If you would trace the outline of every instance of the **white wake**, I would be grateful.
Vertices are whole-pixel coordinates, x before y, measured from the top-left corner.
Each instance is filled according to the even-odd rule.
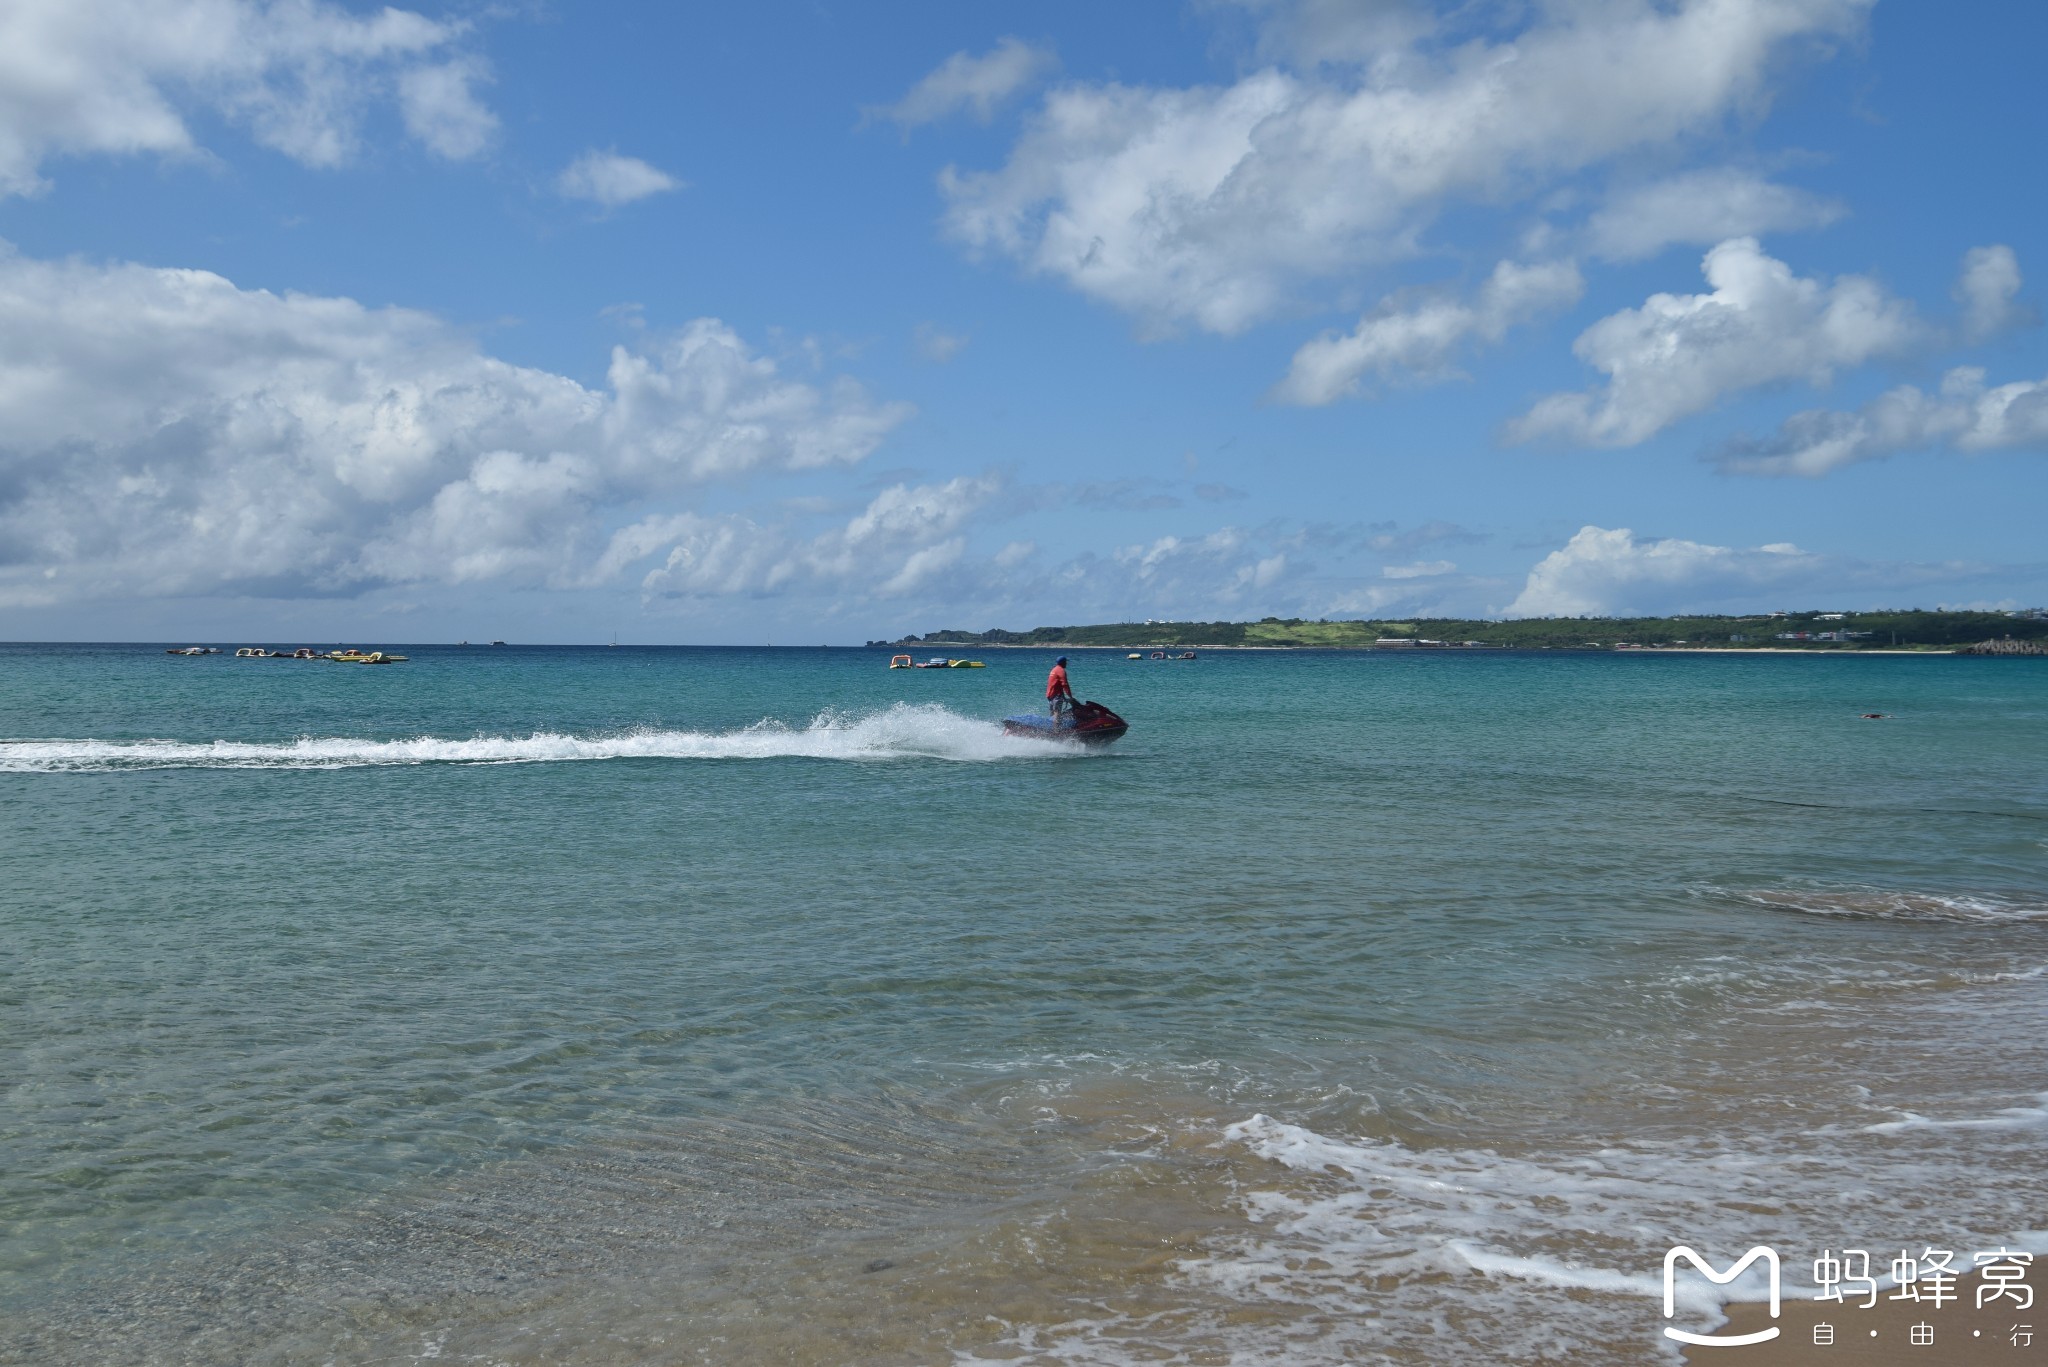
[[[856,760],[932,759],[969,762],[1076,757],[1090,752],[1078,744],[1006,736],[997,722],[967,717],[938,704],[900,704],[861,716],[826,710],[801,728],[770,719],[727,732],[649,729],[590,735],[538,732],[524,736],[479,735],[464,739],[423,736],[391,740],[305,736],[283,742],[55,739],[0,739],[0,773],[95,772],[179,768],[322,769],[400,765],[541,763],[623,759],[726,760],[789,758]]]

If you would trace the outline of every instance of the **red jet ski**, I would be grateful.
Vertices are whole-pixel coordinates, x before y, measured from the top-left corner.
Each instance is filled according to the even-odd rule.
[[[1124,735],[1128,728],[1126,721],[1107,707],[1092,701],[1076,703],[1057,724],[1051,716],[1042,714],[1023,714],[1006,717],[1002,723],[1007,735],[1050,740],[1075,740],[1087,743],[1107,743]]]

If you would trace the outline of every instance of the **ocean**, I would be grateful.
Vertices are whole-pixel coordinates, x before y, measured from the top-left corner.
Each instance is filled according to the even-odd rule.
[[[996,719],[1038,706],[1050,651],[990,650],[984,670],[888,671],[885,650],[413,646],[395,667],[167,655],[146,645],[5,645],[0,662],[0,1362],[39,1363],[1668,1363],[1660,1263],[1680,1243],[1725,1262],[1756,1243],[1783,1250],[1789,1288],[1823,1249],[2048,1247],[2048,665],[2020,658],[1554,652],[1207,652],[1187,663],[1072,650],[1075,689],[1122,712],[1130,735],[1099,750],[1002,737]]]

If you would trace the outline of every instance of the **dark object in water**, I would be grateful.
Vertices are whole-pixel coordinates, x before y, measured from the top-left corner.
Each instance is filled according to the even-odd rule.
[[[1006,717],[1002,724],[1007,735],[1049,740],[1075,740],[1091,743],[1107,743],[1123,735],[1129,727],[1125,720],[1105,706],[1091,701],[1075,703],[1066,716],[1056,723],[1052,717],[1040,714],[1024,714]]]

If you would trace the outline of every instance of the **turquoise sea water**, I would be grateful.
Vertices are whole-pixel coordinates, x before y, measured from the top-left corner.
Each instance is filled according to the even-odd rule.
[[[2027,659],[1519,653],[1216,652],[1170,664],[1073,651],[1076,689],[1123,712],[1131,734],[1101,751],[1002,738],[995,719],[1037,705],[1049,653],[995,651],[982,671],[887,671],[882,651],[419,647],[394,668],[168,656],[151,646],[0,646],[0,1362],[720,1362],[1657,1360],[1663,1249],[2034,1240],[2047,1222],[2048,668]]]

